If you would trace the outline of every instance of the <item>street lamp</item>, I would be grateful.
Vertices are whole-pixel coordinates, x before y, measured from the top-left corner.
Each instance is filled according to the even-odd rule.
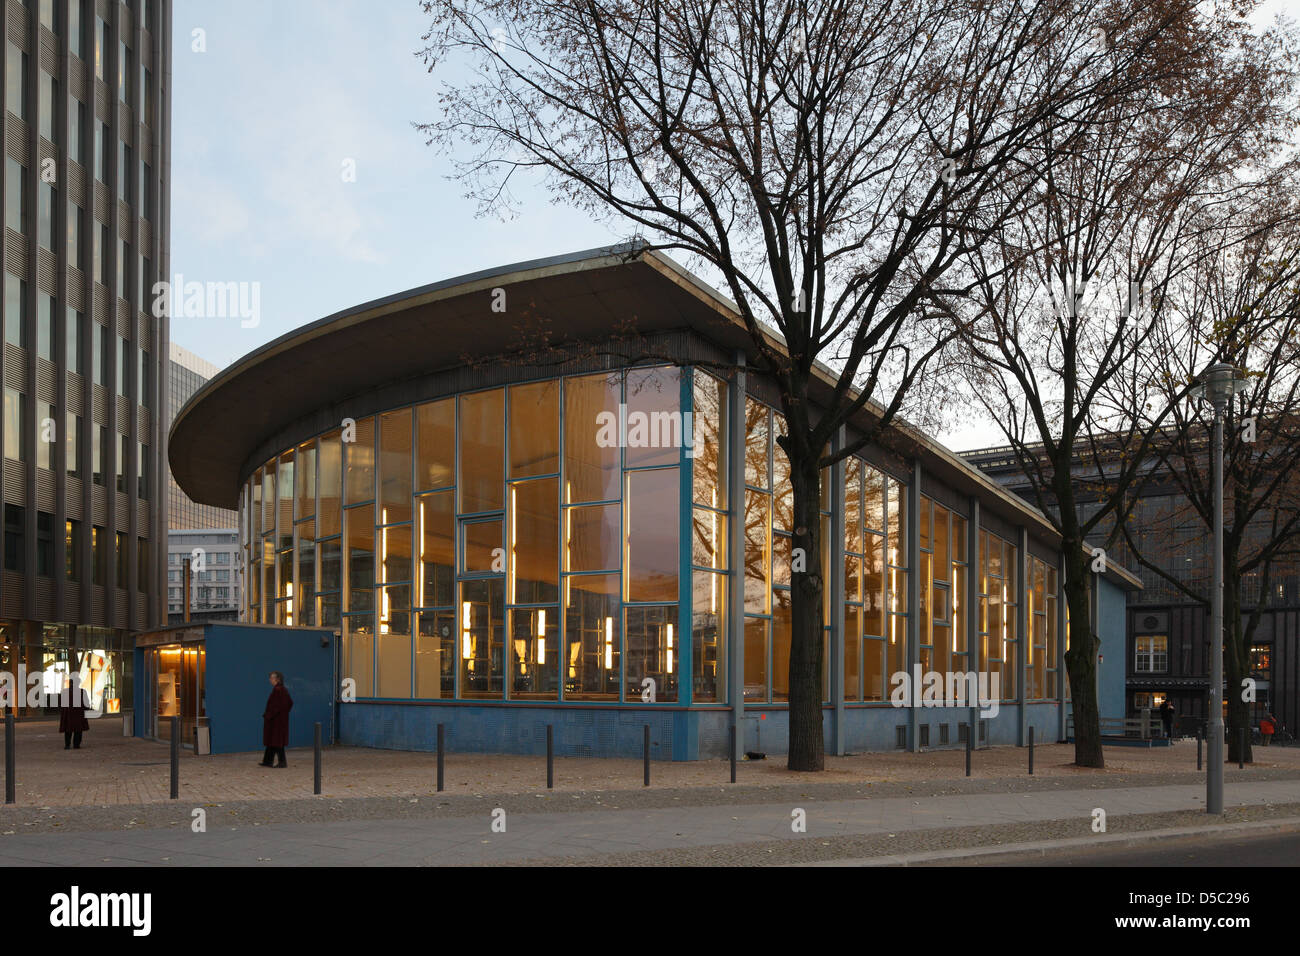
[[[1209,719],[1207,731],[1207,813],[1223,814],[1223,754],[1224,732],[1222,712],[1223,648],[1223,420],[1226,407],[1233,395],[1248,385],[1243,376],[1233,365],[1218,363],[1208,368],[1191,391],[1192,396],[1212,402],[1214,412],[1213,453],[1213,574],[1211,620],[1211,670],[1208,700]]]

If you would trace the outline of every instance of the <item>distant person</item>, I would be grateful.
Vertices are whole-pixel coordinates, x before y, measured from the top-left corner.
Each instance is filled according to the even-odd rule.
[[[59,730],[64,735],[65,749],[81,749],[82,735],[90,728],[85,713],[84,693],[79,686],[74,689],[72,679],[65,679],[64,688],[60,696],[59,709],[60,713]]]
[[[264,724],[263,742],[266,748],[265,757],[259,766],[283,768],[287,767],[285,754],[289,733],[289,713],[293,705],[292,699],[283,683],[283,675],[276,670],[268,675],[272,688],[263,716]],[[277,762],[273,763],[273,758],[278,758]]]
[[[1167,738],[1172,739],[1173,735],[1173,725],[1175,713],[1175,709],[1170,701],[1167,697],[1160,707],[1159,712],[1163,723],[1164,733]]]
[[[1265,716],[1261,719],[1260,726],[1261,738],[1264,746],[1269,746],[1272,738],[1277,729],[1277,719],[1271,712],[1267,712]]]

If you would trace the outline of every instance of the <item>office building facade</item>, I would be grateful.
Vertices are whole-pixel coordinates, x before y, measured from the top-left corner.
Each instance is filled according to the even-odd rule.
[[[45,673],[45,689],[55,691],[62,675],[79,670],[92,687],[92,701],[110,713],[131,699],[129,632],[165,621],[166,437],[165,422],[167,318],[153,315],[151,289],[169,271],[170,0],[30,0],[3,6],[4,164],[0,179],[5,200],[3,413],[0,429],[4,450],[4,546],[0,566],[0,670]],[[47,701],[17,700],[20,716],[41,714]]]

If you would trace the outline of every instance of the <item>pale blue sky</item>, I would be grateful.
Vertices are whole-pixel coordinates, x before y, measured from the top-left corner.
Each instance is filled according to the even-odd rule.
[[[172,339],[221,367],[295,327],[370,299],[486,267],[616,242],[619,236],[581,214],[552,206],[545,191],[536,185],[514,190],[524,203],[515,220],[475,219],[475,203],[461,198],[462,188],[445,178],[451,167],[410,123],[434,119],[438,84],[415,55],[428,22],[414,0],[176,0],[173,42],[172,271],[188,280],[260,282],[261,324],[243,329],[238,318],[173,318]],[[205,30],[206,52],[192,51],[194,28]],[[356,182],[343,181],[343,163],[355,159]]]
[[[239,318],[172,318],[172,340],[221,367],[293,328],[371,299],[488,267],[614,243],[631,231],[551,203],[539,180],[525,181],[513,190],[523,205],[512,221],[475,217],[476,207],[447,176],[451,166],[410,124],[436,118],[438,83],[415,54],[429,23],[416,0],[174,0],[171,270],[186,280],[260,283],[260,323],[244,329]],[[1003,443],[997,428],[966,425],[939,438],[956,449]],[[1270,0],[1265,13],[1300,13],[1300,0]],[[344,182],[344,161],[355,161],[356,182]],[[205,52],[194,52],[194,29],[204,30]]]

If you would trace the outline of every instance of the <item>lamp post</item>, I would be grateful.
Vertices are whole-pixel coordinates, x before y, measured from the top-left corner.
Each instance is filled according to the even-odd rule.
[[[1223,423],[1225,409],[1233,395],[1247,384],[1234,366],[1224,363],[1218,363],[1208,368],[1190,394],[1212,403],[1214,411],[1213,450],[1213,576],[1211,610],[1211,669],[1208,699],[1207,760],[1207,784],[1206,807],[1209,814],[1223,814],[1223,748],[1224,738],[1222,689],[1223,677]]]

